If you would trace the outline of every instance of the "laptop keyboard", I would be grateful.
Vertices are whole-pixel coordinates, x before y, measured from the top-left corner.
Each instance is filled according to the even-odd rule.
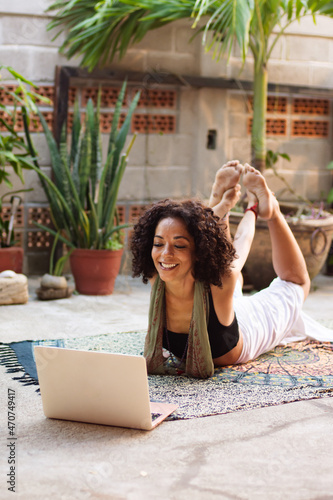
[[[162,413],[151,413],[151,415],[152,421],[153,421],[158,418],[161,414]]]

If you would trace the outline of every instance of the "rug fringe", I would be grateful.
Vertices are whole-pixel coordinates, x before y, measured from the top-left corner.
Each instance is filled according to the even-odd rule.
[[[24,367],[20,364],[17,357],[15,353],[11,347],[4,344],[0,344],[0,365],[5,366],[7,370],[6,370],[8,374],[18,373],[20,372],[24,372],[22,376],[13,377],[13,380],[17,380],[25,386],[32,385],[39,385],[39,383],[29,375],[25,371]]]

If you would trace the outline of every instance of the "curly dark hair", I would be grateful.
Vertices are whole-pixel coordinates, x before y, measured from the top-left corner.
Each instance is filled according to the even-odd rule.
[[[225,233],[225,226],[221,225],[220,219],[213,213],[212,209],[208,207],[198,200],[175,201],[168,199],[153,204],[140,218],[135,225],[131,242],[131,248],[133,256],[132,267],[132,277],[142,277],[143,282],[147,283],[157,272],[151,256],[151,252],[156,228],[160,220],[170,217],[182,219],[186,225],[189,233],[194,239],[196,259],[193,272],[194,279],[203,282],[205,286],[214,285],[222,287],[222,277],[230,273],[232,263],[236,256],[235,250]]]

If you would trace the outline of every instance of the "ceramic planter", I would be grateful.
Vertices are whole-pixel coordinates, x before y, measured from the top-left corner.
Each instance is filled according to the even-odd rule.
[[[41,300],[52,300],[66,298],[70,297],[74,289],[68,286],[66,278],[63,276],[55,276],[47,273],[43,275],[41,281],[41,285],[36,291],[37,297]]]
[[[123,250],[103,250],[77,249],[70,254],[70,264],[75,283],[75,288],[79,293],[87,295],[109,295],[113,293],[115,281],[120,269],[121,261]]]
[[[23,257],[24,253],[23,248],[14,246],[10,247],[0,248],[0,272],[7,270],[11,270],[18,274],[22,273],[23,267]]]
[[[330,248],[333,235],[333,215],[329,215],[326,219],[314,219],[300,220],[296,222],[289,222],[289,225],[298,243],[304,256],[311,280],[320,272],[325,263]],[[267,287],[276,276],[272,263],[272,250],[267,223],[263,220],[258,219],[256,223],[256,231],[251,250],[244,269],[249,280],[256,290],[260,290]],[[243,215],[239,213],[231,213],[230,218],[230,226],[231,234],[234,235],[238,225]]]

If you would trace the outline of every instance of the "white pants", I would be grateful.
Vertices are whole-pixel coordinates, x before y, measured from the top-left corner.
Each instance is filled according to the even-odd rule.
[[[234,294],[234,307],[240,330],[243,336],[243,348],[237,363],[244,363],[255,358],[279,345],[285,345],[290,342],[299,341],[308,339],[333,342],[333,331],[321,325],[302,311],[302,307],[304,299],[303,289],[299,285],[276,278],[269,287],[251,296],[243,296],[239,281]]]

